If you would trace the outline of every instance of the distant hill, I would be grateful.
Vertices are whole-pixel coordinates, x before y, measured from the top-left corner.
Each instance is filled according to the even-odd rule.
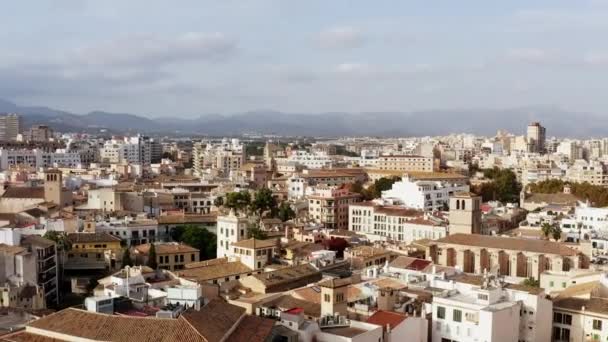
[[[547,128],[548,136],[588,137],[593,136],[608,136],[608,118],[593,114],[571,112],[549,107],[531,107],[496,110],[475,109],[469,110],[442,110],[407,112],[384,112],[350,113],[335,112],[323,113],[286,113],[267,110],[246,112],[229,115],[210,114],[194,118],[177,118],[169,116],[161,118],[148,118],[132,114],[96,111],[81,115],[45,107],[19,106],[9,101],[0,99],[0,112],[15,112],[23,115],[25,127],[35,124],[46,124],[60,131],[83,132],[98,132],[101,128],[116,133],[170,133],[220,135],[240,134],[250,132],[285,135],[328,136],[409,136],[442,135],[453,133],[471,133],[485,135],[494,135],[499,128],[518,134],[523,134],[528,123],[532,121],[541,121]]]

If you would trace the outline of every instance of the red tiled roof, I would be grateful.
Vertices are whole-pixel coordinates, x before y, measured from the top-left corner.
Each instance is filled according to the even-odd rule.
[[[380,310],[373,314],[367,321],[367,323],[379,325],[385,329],[388,324],[392,330],[407,318],[405,314],[389,311],[384,311]]]
[[[225,341],[228,342],[262,342],[267,341],[272,332],[275,321],[271,319],[264,318],[256,316],[246,316],[241,321],[237,327]]]

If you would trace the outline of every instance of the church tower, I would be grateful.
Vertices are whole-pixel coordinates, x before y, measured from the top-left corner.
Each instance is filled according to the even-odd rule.
[[[45,201],[54,203],[55,204],[61,206],[63,205],[61,198],[63,182],[62,179],[62,172],[58,170],[48,170],[45,172],[44,191],[44,195]]]
[[[449,214],[449,234],[456,234],[461,233],[468,234],[481,234],[482,221],[481,220],[481,197],[475,194],[468,192],[455,193],[450,199]]]

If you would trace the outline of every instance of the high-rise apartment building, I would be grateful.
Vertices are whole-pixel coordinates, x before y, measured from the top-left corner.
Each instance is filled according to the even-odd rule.
[[[536,153],[545,153],[546,131],[545,127],[541,126],[539,122],[534,122],[529,124],[527,128],[527,135],[528,151]]]
[[[16,140],[17,136],[21,131],[21,118],[18,114],[10,113],[11,114],[0,115],[0,141]]]
[[[50,140],[53,136],[53,130],[49,126],[43,125],[36,125],[31,127],[25,135],[28,141],[39,142],[46,142]]]

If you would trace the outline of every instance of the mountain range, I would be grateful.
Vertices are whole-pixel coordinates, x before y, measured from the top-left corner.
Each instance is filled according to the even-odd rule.
[[[524,134],[527,124],[532,121],[540,121],[547,129],[547,136],[574,137],[608,136],[608,117],[587,113],[579,113],[546,106],[524,107],[506,109],[434,110],[407,112],[376,112],[354,113],[339,112],[317,113],[286,113],[268,110],[263,110],[223,115],[212,114],[191,118],[153,118],[132,114],[95,111],[84,114],[77,114],[42,106],[21,106],[9,101],[0,99],[0,113],[17,113],[22,115],[24,126],[28,127],[35,124],[45,124],[60,132],[99,132],[102,128],[111,133],[123,134],[134,133],[224,136],[255,132],[257,133],[293,136],[411,136],[444,135],[452,133],[471,133],[485,135],[494,135],[499,128],[517,134]]]

